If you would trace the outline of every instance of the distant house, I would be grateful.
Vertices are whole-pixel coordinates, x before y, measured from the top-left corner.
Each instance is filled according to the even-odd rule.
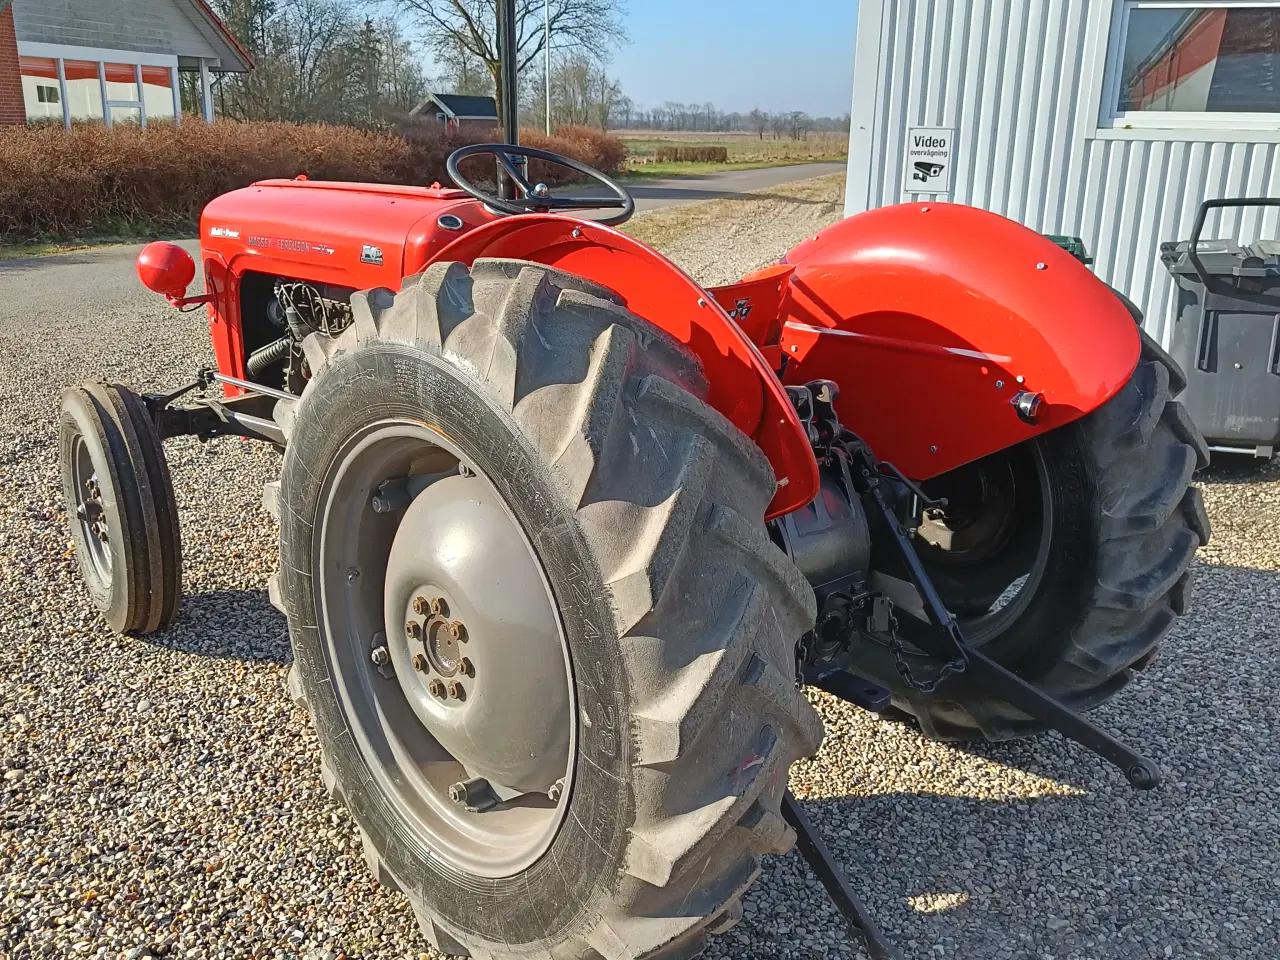
[[[181,119],[180,72],[199,74],[200,112],[207,123],[214,119],[211,74],[251,70],[252,58],[203,0],[0,0],[0,124],[21,124],[33,121],[59,121],[68,126],[74,121],[99,120],[106,124]]]
[[[464,127],[491,128],[500,124],[496,104],[493,97],[430,93],[410,112],[410,116],[417,116],[437,122],[450,130],[457,130]]]

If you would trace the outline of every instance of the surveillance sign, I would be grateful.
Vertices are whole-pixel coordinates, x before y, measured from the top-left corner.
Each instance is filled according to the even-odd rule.
[[[909,128],[903,176],[903,192],[918,194],[946,194],[951,192],[953,156],[954,128],[913,127]]]

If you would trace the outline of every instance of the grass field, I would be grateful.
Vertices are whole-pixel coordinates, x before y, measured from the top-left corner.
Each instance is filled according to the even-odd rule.
[[[652,175],[693,174],[713,172],[727,168],[744,169],[785,165],[820,160],[843,160],[847,158],[848,138],[844,133],[810,132],[805,140],[791,140],[789,136],[775,140],[769,132],[762,141],[754,132],[710,133],[695,133],[639,131],[621,131],[616,133],[624,140],[629,150],[626,172],[633,175]],[[655,163],[654,158],[659,149],[668,146],[724,146],[728,149],[729,164],[701,163]]]

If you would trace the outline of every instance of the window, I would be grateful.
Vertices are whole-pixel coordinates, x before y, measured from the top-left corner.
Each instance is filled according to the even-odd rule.
[[[1280,125],[1280,6],[1243,3],[1176,3],[1139,0],[1122,4],[1117,35],[1114,39],[1107,107],[1116,126]]]
[[[59,90],[57,87],[40,85],[36,87],[37,98],[37,102],[41,103],[56,104],[60,104]]]

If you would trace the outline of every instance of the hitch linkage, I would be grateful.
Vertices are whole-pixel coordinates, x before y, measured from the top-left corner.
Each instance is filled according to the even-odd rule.
[[[802,420],[819,463],[835,472],[850,499],[856,497],[882,520],[921,599],[923,611],[932,629],[914,630],[911,641],[920,651],[942,663],[937,679],[922,689],[943,691],[961,676],[1122,769],[1132,787],[1150,790],[1160,783],[1159,767],[1133,749],[1000,664],[967,642],[960,624],[945,605],[919,557],[895,502],[899,490],[905,490],[924,508],[945,506],[946,502],[933,499],[891,464],[878,460],[865,442],[840,424],[833,405],[839,390],[833,381],[815,381],[804,387],[788,386],[788,393]],[[797,833],[797,847],[855,933],[862,938],[873,960],[896,960],[901,956],[885,938],[794,796],[787,790],[782,803],[782,815]],[[802,666],[802,681],[876,713],[888,708],[891,692],[836,665],[824,669],[812,662]]]
[[[1158,766],[1137,751],[1006,668],[966,641],[959,623],[946,608],[914,548],[895,509],[885,494],[882,469],[869,448],[855,437],[847,447],[855,463],[854,486],[875,504],[922,599],[925,613],[935,630],[921,631],[912,641],[927,654],[951,663],[963,662],[964,667],[954,675],[966,675],[989,692],[1120,768],[1132,786],[1146,791],[1158,785],[1161,775]]]

